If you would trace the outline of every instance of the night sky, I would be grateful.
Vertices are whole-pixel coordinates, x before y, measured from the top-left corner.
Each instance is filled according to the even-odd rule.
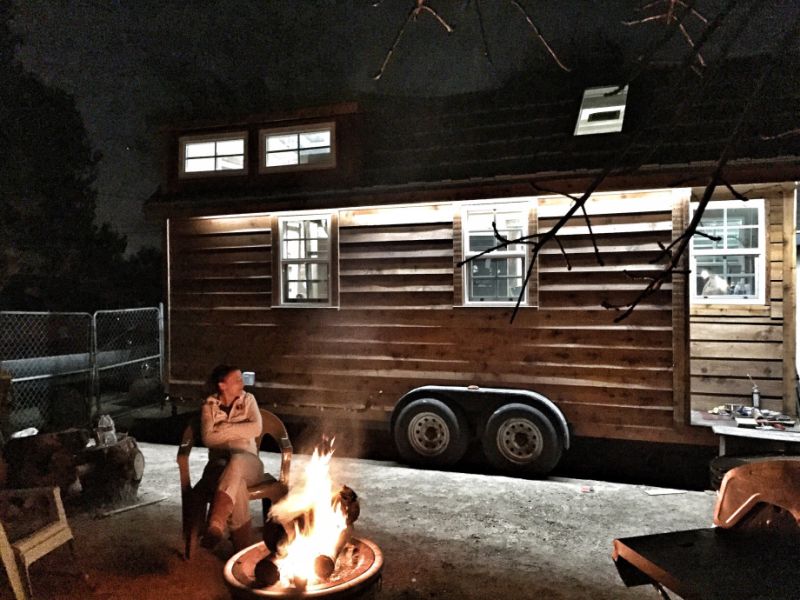
[[[16,15],[12,26],[21,38],[19,57],[25,66],[48,83],[74,95],[95,148],[102,152],[98,184],[98,222],[108,221],[129,238],[129,250],[160,243],[159,223],[145,223],[141,204],[158,186],[161,170],[155,145],[157,127],[198,115],[223,117],[246,109],[266,114],[278,104],[312,105],[331,100],[350,100],[362,94],[415,95],[442,95],[500,87],[521,72],[558,69],[517,9],[507,0],[479,0],[493,67],[486,59],[474,0],[428,0],[455,31],[449,36],[429,13],[408,26],[382,79],[373,79],[414,2],[409,0],[351,0],[248,0],[175,2],[147,0],[16,0]],[[587,55],[617,47],[625,60],[631,61],[665,30],[659,21],[630,27],[621,22],[659,13],[658,8],[636,13],[646,2],[599,0],[522,0],[523,5],[568,67],[587,59]],[[759,1],[760,12],[733,46],[738,53],[752,53],[777,36],[800,5],[796,0]],[[676,39],[659,54],[661,60],[679,60],[688,49],[683,39]],[[695,6],[710,20],[727,2],[721,0],[699,0]],[[693,17],[686,22],[690,34],[699,36],[701,22]],[[725,26],[734,27],[736,10]]]

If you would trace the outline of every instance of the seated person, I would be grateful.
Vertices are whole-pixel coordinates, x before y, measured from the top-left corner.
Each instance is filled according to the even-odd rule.
[[[203,544],[207,548],[214,548],[224,535],[226,524],[230,523],[231,537],[237,551],[251,544],[252,532],[248,493],[248,486],[255,485],[263,479],[264,467],[258,455],[255,439],[261,433],[262,425],[261,415],[254,396],[244,390],[244,384],[241,370],[233,365],[219,365],[213,369],[208,382],[211,393],[204,403],[201,413],[201,436],[204,444],[209,450],[209,462],[202,477],[217,481]]]

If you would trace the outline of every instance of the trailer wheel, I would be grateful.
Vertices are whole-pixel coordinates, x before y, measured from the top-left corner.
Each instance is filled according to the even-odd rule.
[[[458,410],[435,398],[422,398],[413,401],[401,410],[395,423],[394,430],[395,443],[401,458],[408,463],[439,467],[449,466],[457,462],[465,453],[469,439],[469,430],[467,420]]]
[[[562,448],[554,426],[551,421],[538,410],[527,405],[514,403],[502,406],[494,412],[487,422],[482,438],[483,451],[489,462],[499,469],[514,473],[536,475],[545,475],[551,471],[561,458]]]

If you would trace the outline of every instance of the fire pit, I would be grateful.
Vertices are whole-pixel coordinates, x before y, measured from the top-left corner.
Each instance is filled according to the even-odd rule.
[[[272,507],[263,528],[263,542],[244,549],[233,556],[225,565],[224,578],[238,598],[274,598],[293,597],[358,598],[371,597],[380,582],[383,557],[378,547],[371,541],[355,538],[353,525],[360,515],[360,504],[357,493],[349,487],[333,485],[330,472],[330,463],[333,452],[331,439],[329,450],[322,452],[315,450],[301,477],[294,481],[287,496]]]
[[[383,563],[383,556],[377,545],[366,539],[351,538],[339,556],[335,570],[325,581],[309,585],[304,592],[300,592],[292,585],[283,585],[280,581],[266,588],[257,588],[255,573],[255,566],[269,555],[269,551],[263,542],[248,547],[231,557],[224,567],[224,578],[236,598],[334,598],[351,599],[368,597],[379,588]]]

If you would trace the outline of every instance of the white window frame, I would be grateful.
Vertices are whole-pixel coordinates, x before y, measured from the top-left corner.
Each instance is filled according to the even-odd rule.
[[[220,134],[209,134],[186,136],[179,137],[179,178],[207,177],[240,176],[246,174],[248,170],[248,135],[246,131],[238,131],[234,132],[227,132]],[[240,169],[220,169],[186,172],[186,148],[187,144],[208,143],[213,143],[230,141],[243,140],[243,167]],[[225,155],[219,155],[215,153],[213,156],[207,158],[219,158]]]
[[[479,212],[486,212],[493,210],[504,212],[509,211],[518,211],[522,219],[522,236],[527,236],[529,232],[530,204],[528,200],[520,201],[501,199],[489,200],[491,201],[472,202],[462,205],[461,216],[462,244],[462,254],[464,260],[479,253],[469,251],[469,214]],[[507,301],[497,300],[482,301],[478,300],[471,300],[471,261],[463,266],[463,306],[501,307],[516,306],[517,297]],[[529,264],[530,259],[527,245],[521,243],[522,249],[513,251],[503,250],[496,250],[485,255],[486,259],[522,258],[521,276],[524,284],[524,280]],[[529,293],[528,286],[525,286],[525,291],[521,306],[529,306]]]
[[[266,174],[291,171],[320,170],[334,168],[337,162],[336,149],[336,128],[334,122],[320,122],[287,127],[259,129],[259,173]],[[330,131],[330,152],[325,159],[317,162],[303,164],[299,164],[299,142],[297,147],[298,157],[298,164],[271,166],[267,166],[267,138],[276,135],[300,134],[321,131]]]
[[[279,267],[276,279],[278,283],[279,306],[288,307],[333,307],[333,254],[335,250],[333,246],[333,213],[297,213],[278,216],[278,263]],[[316,259],[291,259],[284,257],[284,223],[289,222],[318,220],[324,218],[327,222],[328,244],[328,254],[326,260]],[[328,277],[327,282],[328,291],[326,300],[300,302],[286,298],[284,287],[284,266],[291,264],[310,264],[312,263],[326,264]]]
[[[750,249],[713,249],[695,250],[693,240],[690,241],[690,303],[695,304],[722,304],[763,305],[766,301],[765,293],[766,289],[766,237],[765,204],[763,199],[751,199],[746,202],[739,200],[713,201],[708,204],[707,209],[748,208],[756,208],[758,212],[758,247]],[[697,256],[756,256],[755,268],[754,294],[749,298],[734,298],[727,296],[703,296],[697,289]],[[698,203],[691,203],[690,208],[690,221],[694,214]]]

